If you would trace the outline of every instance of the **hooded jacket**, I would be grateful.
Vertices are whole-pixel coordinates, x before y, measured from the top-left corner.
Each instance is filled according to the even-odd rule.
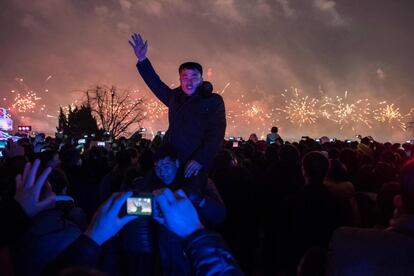
[[[221,147],[224,137],[226,125],[225,108],[223,99],[218,93],[212,93],[213,89],[211,83],[205,82],[199,87],[195,93],[190,96],[186,95],[180,87],[172,89],[162,82],[152,66],[149,60],[146,59],[137,63],[137,67],[140,74],[145,82],[157,98],[168,107],[169,128],[164,138],[166,142],[172,145],[178,153],[178,158],[184,164],[190,160],[195,160],[205,168],[208,169],[213,159]]]

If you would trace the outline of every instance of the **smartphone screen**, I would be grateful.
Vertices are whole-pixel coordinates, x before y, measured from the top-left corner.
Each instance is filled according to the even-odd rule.
[[[237,141],[233,141],[233,147],[235,148],[239,146],[239,143]]]
[[[126,205],[127,213],[128,215],[132,215],[151,216],[153,211],[152,208],[152,198],[148,196],[149,197],[131,197],[127,199]]]
[[[105,142],[99,141],[97,142],[97,146],[105,147]]]
[[[0,149],[2,149],[6,148],[7,144],[7,141],[3,140],[1,140],[0,143]]]

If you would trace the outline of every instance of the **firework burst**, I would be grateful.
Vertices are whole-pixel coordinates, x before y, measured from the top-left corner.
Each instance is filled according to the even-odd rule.
[[[267,101],[249,100],[244,93],[239,94],[235,97],[231,97],[233,93],[229,91],[230,93],[224,95],[226,105],[227,129],[226,131],[228,135],[233,135],[236,133],[240,133],[240,129],[248,129],[250,133],[255,133],[261,138],[265,137],[270,126],[275,124],[279,120],[277,116],[274,116],[276,113],[270,104],[273,100],[270,96]],[[256,88],[252,90],[247,94],[262,95],[267,94],[257,86]],[[222,95],[225,90],[229,88],[230,83],[227,83],[221,93]]]
[[[314,125],[319,117],[318,106],[319,100],[308,96],[302,96],[297,88],[293,88],[293,96],[286,95],[288,91],[286,90],[281,94],[284,99],[285,106],[282,108],[278,108],[274,109],[284,114],[286,119],[291,123],[299,126],[306,125]]]
[[[39,97],[32,91],[30,91],[23,95],[19,93],[17,95],[14,100],[13,105],[12,103],[11,108],[21,113],[27,113],[29,112],[34,113],[37,105],[37,102],[41,100],[41,97]],[[40,106],[41,110],[43,110],[45,106]]]
[[[396,127],[401,129],[404,130],[406,129],[405,123],[402,122],[403,117],[400,111],[400,109],[393,104],[388,104],[385,102],[380,102],[380,107],[374,110],[373,113],[373,118],[377,121],[381,123],[386,123],[390,125],[393,129]]]
[[[168,108],[163,104],[159,101],[153,98],[148,98],[150,99],[146,99],[144,115],[149,122],[154,123],[160,120],[165,118],[168,112]]]
[[[333,121],[339,125],[341,130],[346,126],[351,126],[352,130],[355,130],[355,125],[361,124],[369,128],[372,128],[370,117],[371,113],[370,107],[370,103],[368,99],[359,99],[353,102],[348,99],[348,94],[346,90],[343,98],[338,96],[333,99],[325,96],[323,103],[320,108],[320,114],[327,119]]]

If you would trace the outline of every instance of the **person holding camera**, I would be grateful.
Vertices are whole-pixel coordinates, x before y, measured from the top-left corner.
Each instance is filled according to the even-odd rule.
[[[157,194],[161,190],[168,188],[173,191],[181,189],[185,191],[189,199],[194,206],[202,223],[208,227],[214,226],[224,221],[226,214],[226,210],[223,202],[213,182],[209,181],[207,176],[203,171],[186,179],[184,169],[181,165],[176,152],[171,145],[162,145],[154,154],[153,159],[155,163],[155,169],[143,179],[139,180],[134,183],[132,188],[136,194],[149,193]],[[165,275],[191,275],[191,268],[189,260],[183,253],[184,251],[182,238],[178,237],[162,225],[153,228],[154,224],[150,218],[142,218],[133,222],[126,226],[121,235],[123,240],[128,241],[124,246],[124,250],[131,252],[135,252],[139,258],[135,258],[135,262],[139,259],[151,260],[150,256],[154,253],[154,247],[151,241],[154,234],[158,243],[158,249],[161,257],[162,269]],[[142,271],[143,265],[135,269]],[[159,221],[158,217],[155,215],[154,220]],[[148,260],[145,264],[149,265]]]
[[[202,170],[208,170],[214,157],[220,149],[224,138],[226,123],[225,110],[223,98],[218,93],[212,93],[212,87],[211,83],[203,81],[202,75],[203,71],[201,64],[193,62],[187,62],[180,65],[179,72],[180,87],[172,89],[163,82],[161,80],[155,71],[147,57],[148,43],[142,39],[139,34],[134,34],[129,42],[133,49],[138,59],[137,68],[142,78],[157,98],[168,107],[169,127],[164,137],[164,141],[172,145],[177,152],[180,162],[185,165],[185,176],[190,177],[197,174]]]
[[[174,193],[168,189],[158,190],[154,198],[161,215],[158,221],[169,231],[182,239],[183,247],[190,261],[193,272],[197,275],[205,275],[220,271],[220,275],[243,275],[236,261],[220,236],[213,232],[206,229],[200,220],[195,208],[183,190],[178,190]],[[102,204],[96,212],[86,231],[68,246],[61,254],[48,264],[47,268],[44,272],[45,275],[54,275],[58,272],[64,270],[76,271],[78,267],[96,268],[102,244],[115,235],[127,224],[137,218],[136,216],[121,215],[121,211],[127,199],[132,196],[132,192],[115,193]],[[16,192],[14,197],[0,198],[0,217],[6,224],[0,228],[0,250],[9,246],[25,232],[33,223],[33,218],[41,212],[54,206],[56,199],[55,194],[41,195],[41,190],[47,183],[47,178],[52,169],[48,168],[38,173],[40,163],[37,159],[33,164],[27,163],[23,173],[16,176]],[[94,275],[100,275],[96,271]]]

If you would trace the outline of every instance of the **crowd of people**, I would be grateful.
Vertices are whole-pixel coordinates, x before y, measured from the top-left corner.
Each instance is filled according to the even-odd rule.
[[[414,148],[410,143],[402,144],[380,143],[368,137],[355,141],[304,138],[297,142],[284,142],[277,134],[277,139],[237,141],[228,139],[215,157],[209,170],[187,178],[174,147],[160,142],[160,137],[151,140],[123,138],[99,147],[95,141],[89,141],[81,147],[53,138],[39,139],[23,138],[16,142],[9,141],[0,169],[2,175],[0,213],[2,219],[0,260],[2,275],[42,275],[88,273],[83,275],[99,275],[100,271],[112,275],[271,275],[378,275],[390,273],[394,275],[409,275],[414,271],[412,247],[414,240],[414,162],[409,162]],[[127,197],[142,193],[152,193],[160,214],[149,217],[128,216],[123,210]]]
[[[173,276],[202,275],[414,275],[414,160],[414,144],[377,143],[372,137],[359,137],[357,141],[342,141],[325,137],[315,139],[305,136],[298,142],[283,141],[275,126],[263,141],[253,132],[247,141],[234,137],[224,140],[226,117],[223,98],[213,91],[212,84],[203,80],[203,67],[195,62],[185,62],[178,67],[180,86],[173,89],[161,81],[147,56],[148,44],[139,34],[133,34],[129,42],[138,60],[137,69],[143,80],[158,99],[168,107],[169,126],[164,138],[157,134],[151,142],[139,135],[105,141],[92,137],[46,137],[42,134],[8,142],[0,162],[1,183],[0,188],[0,275],[169,275]]]

